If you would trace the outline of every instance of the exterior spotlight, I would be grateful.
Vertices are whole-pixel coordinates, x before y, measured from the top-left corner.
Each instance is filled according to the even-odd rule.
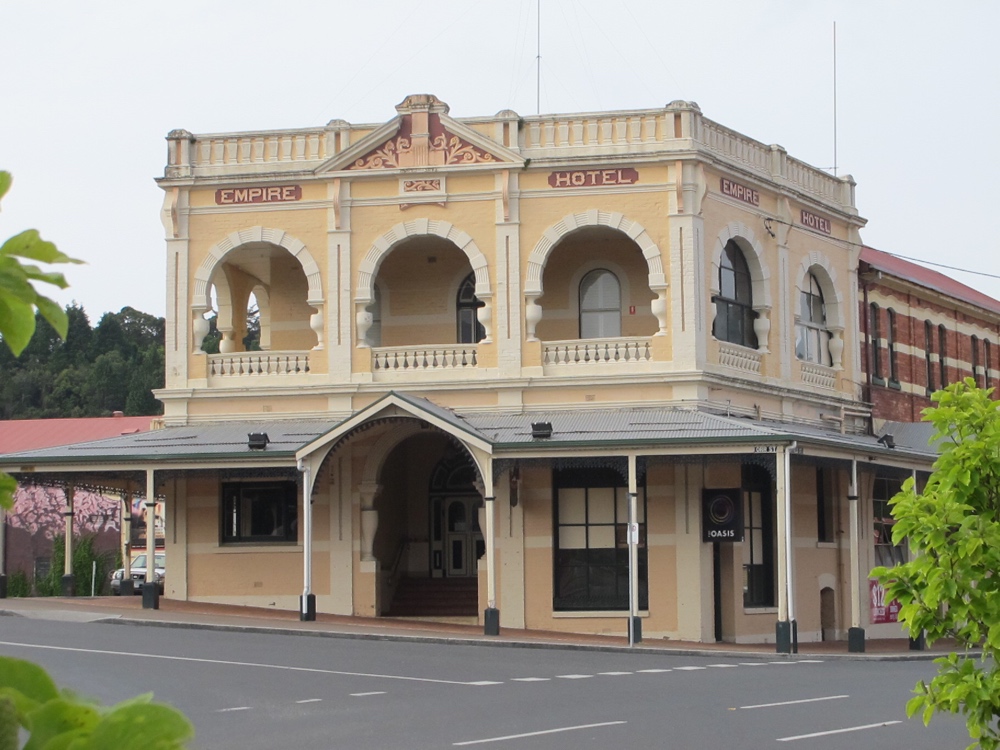
[[[264,450],[269,442],[269,436],[265,433],[248,433],[248,448],[251,450]]]

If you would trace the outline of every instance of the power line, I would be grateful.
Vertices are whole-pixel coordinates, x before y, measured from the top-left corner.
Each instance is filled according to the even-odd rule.
[[[988,273],[981,271],[977,271],[924,260],[885,251],[881,251],[890,256],[926,265],[938,267],[973,275],[986,277],[996,279],[1000,279],[1000,275]]]

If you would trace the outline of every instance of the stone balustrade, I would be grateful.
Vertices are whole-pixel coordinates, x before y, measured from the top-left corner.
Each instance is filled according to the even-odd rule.
[[[725,342],[719,342],[719,363],[724,366],[751,374],[759,374],[761,370],[761,353],[753,349]]]
[[[564,366],[568,367],[601,364],[622,364],[652,361],[652,353],[648,338],[612,338],[608,339],[588,339],[544,342],[542,348],[542,366]]]
[[[801,374],[803,382],[814,386],[833,390],[836,386],[836,370],[830,367],[818,364],[806,362],[801,362]]]
[[[476,367],[478,363],[476,346],[472,344],[447,345],[404,347],[372,347],[372,370],[375,375],[384,373],[456,370]]]
[[[294,351],[274,352],[262,351],[260,352],[243,352],[227,354],[208,355],[208,374],[210,378],[245,376],[261,377],[305,374],[310,371],[308,351]]]

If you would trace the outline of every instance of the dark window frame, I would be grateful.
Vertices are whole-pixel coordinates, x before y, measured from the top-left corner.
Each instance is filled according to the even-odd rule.
[[[816,492],[817,514],[817,542],[822,543],[832,543],[836,541],[836,496],[831,487],[832,471],[823,467],[816,467]]]
[[[297,542],[298,511],[298,494],[296,482],[285,480],[254,480],[223,483],[221,487],[220,518],[220,541],[221,545],[292,543]]]
[[[979,340],[977,336],[973,335],[970,337],[971,347],[971,362],[973,379],[977,387],[982,387],[979,358]]]
[[[827,325],[825,301],[819,280],[815,273],[808,272],[806,282],[806,289],[800,291],[799,308],[799,319],[796,325],[796,338],[795,351],[797,359],[827,366],[832,364],[829,349],[830,334]]]
[[[894,386],[899,386],[898,356],[896,343],[897,339],[897,314],[893,308],[886,308],[887,315],[886,336],[889,371],[889,383]]]
[[[983,339],[984,351],[984,386],[987,388],[991,387],[992,353],[992,346],[989,339]]]
[[[574,469],[553,470],[553,612],[603,611],[627,611],[629,606],[628,549],[627,484],[616,471],[609,469]],[[648,556],[646,543],[647,507],[645,485],[638,487],[639,523],[638,574],[638,609],[648,610]],[[584,489],[584,523],[563,522],[560,516],[560,491]],[[615,498],[611,523],[592,521],[591,491],[613,489]],[[562,548],[561,543],[563,529],[584,529],[585,546]],[[614,546],[600,545],[591,546],[592,533],[613,526]],[[620,518],[619,493],[625,493],[624,517]]]
[[[745,464],[742,468],[742,490],[744,506],[744,591],[743,604],[746,609],[775,607],[777,598],[776,571],[777,548],[776,531],[776,509],[770,474],[763,467]]]
[[[884,385],[885,381],[883,375],[881,359],[881,321],[880,308],[877,303],[871,302],[869,310],[869,328],[870,354],[871,364],[870,369],[873,382],[879,385]]]
[[[902,489],[903,479],[891,476],[876,476],[872,492],[873,527],[873,546],[875,565],[891,567],[907,561],[908,556],[906,542],[896,546],[892,541],[892,529],[896,522],[891,513],[890,500]]]
[[[711,299],[717,311],[713,324],[713,336],[718,340],[750,348],[757,349],[759,345],[753,324],[758,315],[753,308],[752,279],[747,261],[743,251],[733,239],[726,244],[720,259],[718,279],[719,293]],[[732,294],[726,294],[731,290]]]
[[[932,353],[934,333],[933,325],[930,320],[925,320],[924,324],[925,342],[926,387],[928,397],[935,391],[935,374]]]
[[[485,302],[478,299],[475,295],[475,275],[473,271],[465,277],[460,284],[456,297],[456,341],[460,344],[475,344],[485,338],[485,328],[478,322],[477,310],[485,306]]]
[[[947,327],[943,324],[938,325],[939,353],[939,378],[942,390],[948,386],[947,368],[947,356],[948,350],[947,343]]]

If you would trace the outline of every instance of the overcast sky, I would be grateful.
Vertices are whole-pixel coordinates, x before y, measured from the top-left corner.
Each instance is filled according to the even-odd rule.
[[[321,126],[333,118],[358,123],[385,122],[408,93],[433,93],[450,105],[453,117],[486,116],[510,108],[524,115],[536,114],[536,0],[334,1],[147,2],[2,0],[0,14],[4,74],[0,98],[0,166],[16,178],[0,215],[0,239],[33,226],[67,253],[89,264],[67,268],[72,288],[52,296],[64,303],[77,300],[95,324],[102,314],[129,306],[161,316],[165,310],[164,244],[159,215],[162,193],[152,180],[164,172],[167,131],[181,127],[196,133]],[[866,244],[901,255],[1000,276],[1000,248],[995,223],[1000,195],[1000,66],[995,55],[1000,3],[994,1],[768,0],[678,2],[674,0],[541,0],[541,112],[546,113],[660,107],[675,99],[697,101],[706,117],[760,141],[783,145],[791,155],[820,168],[834,167],[833,23],[837,36],[837,171],[854,175]],[[1000,299],[1000,278],[945,271],[969,285]]]

